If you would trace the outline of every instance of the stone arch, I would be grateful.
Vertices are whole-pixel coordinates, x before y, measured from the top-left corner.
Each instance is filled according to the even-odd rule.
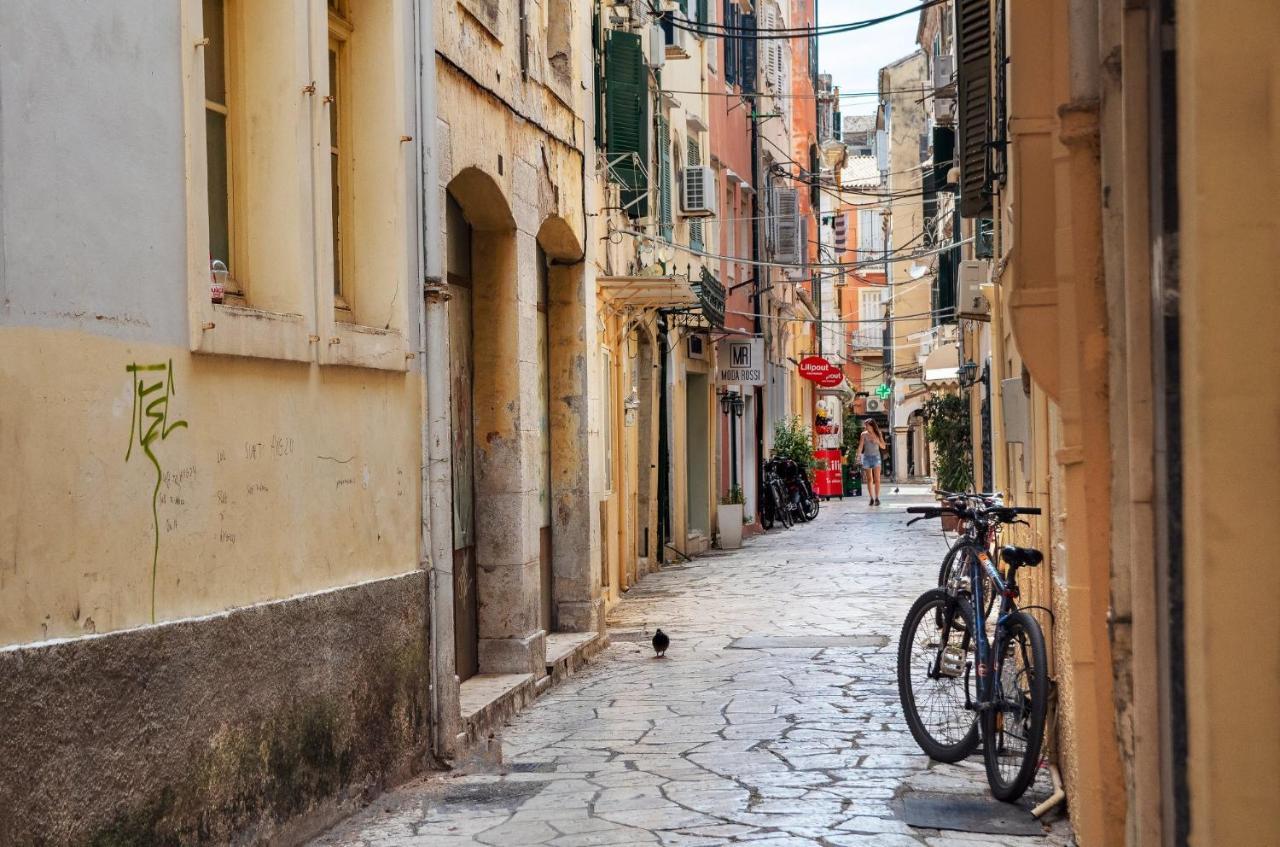
[[[543,221],[536,236],[539,271],[545,281],[546,311],[538,316],[546,324],[547,422],[549,428],[550,578],[543,581],[544,603],[549,589],[551,626],[556,631],[597,631],[602,627],[599,548],[590,493],[589,378],[589,348],[591,308],[581,242],[565,219],[551,215]]]
[[[524,389],[536,382],[534,328],[521,315],[531,303],[533,260],[525,251],[510,208],[497,181],[478,168],[466,168],[447,184],[448,221],[468,230],[465,248],[458,233],[446,233],[450,249],[450,376],[454,442],[454,501],[455,629],[460,677],[476,673],[545,673],[545,648],[539,619],[538,528],[531,502],[538,456],[533,392]],[[473,591],[474,631],[465,628],[467,591]],[[474,656],[467,657],[465,638],[475,638]],[[469,586],[464,578],[469,570],[474,580]]]

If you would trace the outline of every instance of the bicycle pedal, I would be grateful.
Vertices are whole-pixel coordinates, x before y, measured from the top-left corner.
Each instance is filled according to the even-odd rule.
[[[966,668],[965,655],[962,649],[949,644],[941,653],[938,671],[939,675],[955,679],[961,677],[964,673]]]

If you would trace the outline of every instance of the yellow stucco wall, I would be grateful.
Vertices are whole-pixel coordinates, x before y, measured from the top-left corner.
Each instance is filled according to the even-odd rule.
[[[1182,449],[1184,476],[1186,705],[1191,845],[1280,844],[1280,822],[1273,805],[1280,790],[1280,644],[1275,637],[1280,606],[1280,574],[1273,531],[1278,496],[1274,469],[1280,466],[1280,382],[1273,371],[1280,358],[1280,300],[1274,272],[1280,261],[1280,223],[1273,200],[1280,185],[1280,67],[1273,40],[1280,27],[1280,8],[1265,0],[1181,0],[1177,5],[1179,186],[1181,215]]]
[[[0,395],[9,399],[0,424],[0,645],[98,633],[150,623],[156,621],[172,620],[411,571],[418,566],[420,378],[414,374],[190,354],[185,349],[127,342],[77,333],[36,329],[7,329],[0,333]],[[126,369],[131,365],[164,367],[135,374]],[[146,391],[144,409],[135,404],[137,390]]]

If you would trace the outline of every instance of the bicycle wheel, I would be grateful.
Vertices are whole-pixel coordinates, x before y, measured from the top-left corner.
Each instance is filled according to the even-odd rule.
[[[1014,612],[1005,622],[999,640],[993,649],[994,665],[993,706],[982,713],[982,727],[986,772],[993,796],[1009,803],[1020,798],[1033,781],[1039,762],[1043,740],[1049,688],[1046,650],[1043,635],[1037,621],[1026,612]]]
[[[803,515],[807,521],[812,521],[818,516],[820,508],[820,500],[815,494],[802,504]]]
[[[919,597],[908,612],[899,641],[897,665],[898,688],[904,714],[913,737],[927,755],[938,761],[953,763],[964,759],[976,749],[979,738],[974,713],[966,707],[968,678],[974,659],[972,612],[967,601],[933,588]]]
[[[784,528],[791,528],[794,524],[789,503],[787,502],[784,491],[780,483],[775,482],[773,490],[775,507],[777,510],[777,516]]]
[[[762,528],[766,530],[771,530],[774,524],[774,516],[770,498],[767,496],[762,498],[759,510],[759,517]]]

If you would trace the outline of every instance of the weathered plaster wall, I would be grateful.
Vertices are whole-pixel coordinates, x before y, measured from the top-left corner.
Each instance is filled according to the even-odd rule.
[[[19,643],[104,632],[202,614],[413,570],[417,567],[419,491],[417,416],[420,384],[412,375],[191,355],[178,348],[39,329],[0,330],[0,396],[7,398],[0,428],[0,605],[0,643]],[[129,372],[131,365],[164,367],[162,371]]]
[[[0,843],[22,847],[52,845],[217,844],[295,841],[423,766],[427,745],[426,574],[415,573],[216,616],[20,650],[0,651]]]

